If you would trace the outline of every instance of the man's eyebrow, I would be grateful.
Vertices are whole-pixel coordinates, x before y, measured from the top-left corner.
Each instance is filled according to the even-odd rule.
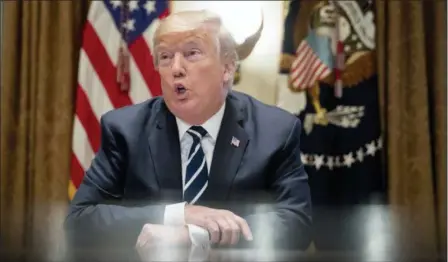
[[[183,42],[180,46],[183,48],[193,48],[191,47],[197,48],[201,48],[201,50],[204,46],[204,45],[203,41],[199,40],[191,40],[193,41],[188,41],[184,43]]]
[[[164,42],[159,43],[157,46],[155,51],[157,52],[164,51],[169,51],[173,49],[180,48],[182,48],[190,46],[202,46],[203,44],[203,40],[195,37],[196,38],[186,40],[181,42],[175,43],[174,45]]]
[[[170,48],[171,47],[165,44],[159,44],[155,49],[156,52],[163,51],[168,51]]]

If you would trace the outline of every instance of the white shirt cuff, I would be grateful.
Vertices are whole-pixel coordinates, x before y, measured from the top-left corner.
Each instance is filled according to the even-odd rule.
[[[164,218],[164,225],[169,225],[176,226],[185,225],[185,213],[184,215],[185,202],[181,202],[181,203],[172,204],[170,205],[166,205],[165,209]]]
[[[208,231],[198,226],[189,224],[187,225],[191,242],[192,243],[189,256],[189,261],[205,261],[208,259],[210,248],[210,244],[209,235]]]

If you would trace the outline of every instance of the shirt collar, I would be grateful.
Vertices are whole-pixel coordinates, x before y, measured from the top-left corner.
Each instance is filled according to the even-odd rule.
[[[224,103],[218,111],[217,113],[216,113],[209,119],[201,125],[207,132],[210,137],[215,141],[216,141],[221,124],[223,117],[226,103],[224,101]],[[192,125],[189,124],[177,117],[176,118],[177,125],[178,127],[179,139],[181,140],[186,132]]]

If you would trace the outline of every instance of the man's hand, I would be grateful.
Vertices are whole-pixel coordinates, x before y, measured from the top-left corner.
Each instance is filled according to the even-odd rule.
[[[137,253],[138,253],[142,262],[167,261],[186,261],[189,253],[189,248],[184,248],[190,245],[190,241],[188,229],[186,226],[170,226],[154,224],[145,224],[142,229],[137,241],[136,246]]]
[[[186,205],[185,208],[185,220],[186,224],[193,224],[201,227],[205,229],[209,232],[212,243],[218,243],[221,245],[235,245],[239,240],[241,232],[247,241],[251,241],[253,237],[250,229],[246,221],[242,218],[227,210],[214,209],[202,206]]]
[[[190,241],[188,229],[186,226],[170,226],[154,224],[145,224],[143,227],[137,240],[136,247],[138,248],[160,246],[160,245],[167,246],[181,246],[190,245]]]

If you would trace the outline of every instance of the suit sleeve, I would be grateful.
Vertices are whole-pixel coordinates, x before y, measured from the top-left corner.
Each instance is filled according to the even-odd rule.
[[[249,224],[254,234],[254,239],[253,243],[246,243],[251,246],[262,247],[304,249],[308,247],[311,241],[311,226],[312,222],[310,189],[308,183],[308,176],[301,161],[300,152],[300,142],[301,126],[300,121],[298,118],[294,123],[290,131],[283,148],[274,161],[275,171],[271,183],[271,191],[275,200],[274,208],[263,213],[259,212],[245,217]]]
[[[102,135],[100,148],[85,175],[82,182],[70,204],[68,214],[65,221],[65,229],[69,237],[69,241],[78,247],[83,246],[91,247],[101,245],[109,248],[113,245],[120,245],[120,247],[133,247],[144,224],[147,223],[162,224],[165,206],[142,203],[136,206],[128,207],[122,200],[124,189],[126,166],[124,143],[119,146],[110,126],[105,119],[107,119],[107,114],[101,118],[101,129]]]

